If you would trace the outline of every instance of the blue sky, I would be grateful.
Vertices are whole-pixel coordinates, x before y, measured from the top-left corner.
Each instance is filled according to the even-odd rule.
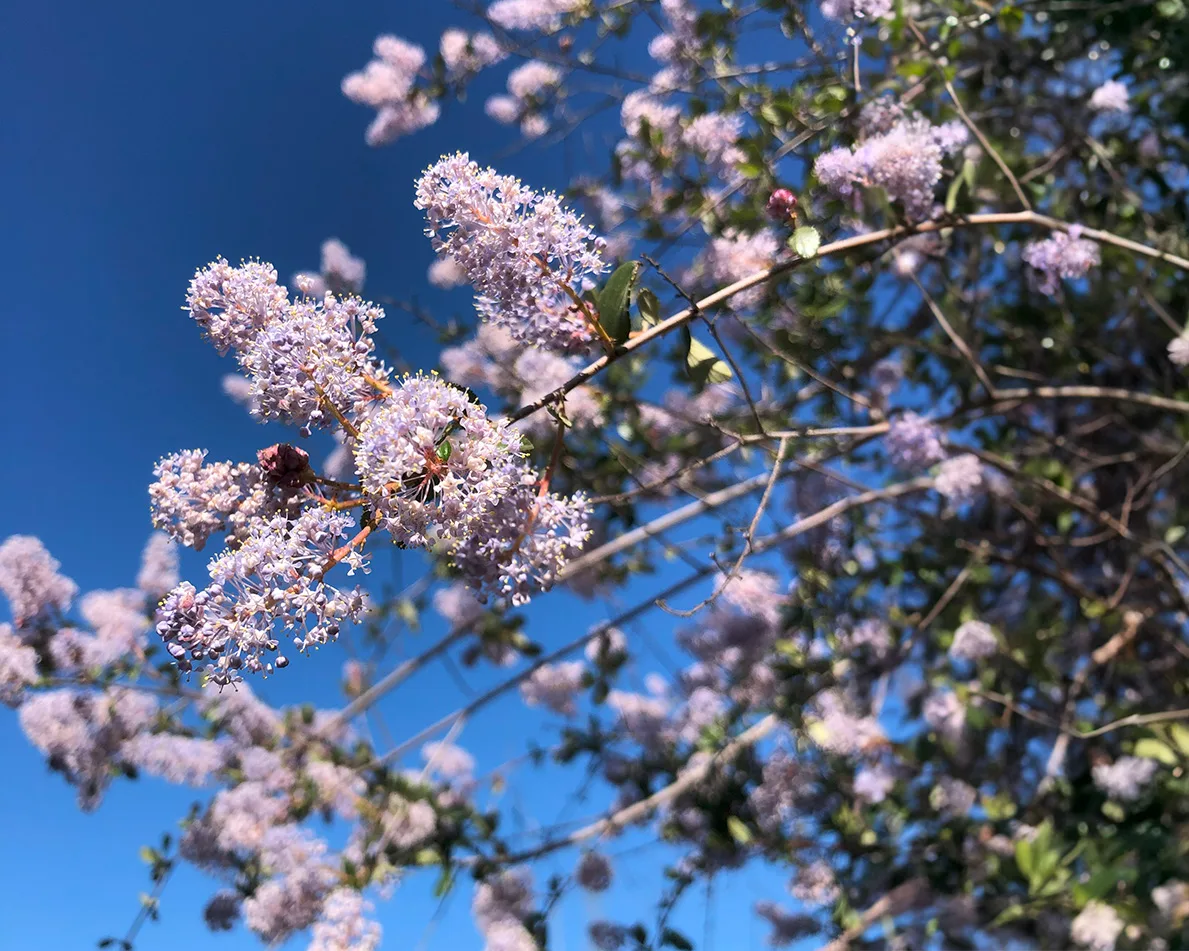
[[[437,126],[379,151],[362,143],[369,113],[340,96],[339,80],[367,60],[375,34],[396,31],[430,47],[455,12],[443,5],[402,3],[210,2],[198,6],[124,0],[115,4],[64,2],[9,5],[0,18],[0,115],[0,176],[8,242],[0,263],[4,286],[3,473],[9,496],[0,516],[0,538],[16,533],[38,534],[83,590],[132,584],[149,523],[145,488],[157,457],[180,448],[206,447],[214,458],[246,459],[282,434],[256,426],[220,392],[219,379],[228,369],[179,310],[189,276],[214,256],[259,256],[275,263],[285,280],[298,269],[317,269],[320,242],[337,235],[368,262],[371,294],[420,298],[440,313],[467,312],[466,297],[436,295],[423,281],[432,253],[411,200],[413,177],[442,152],[462,148],[490,162],[512,145],[510,133],[481,117],[482,86],[466,108],[450,107]],[[123,933],[148,882],[137,849],[175,827],[194,796],[153,781],[115,784],[96,814],[82,815],[69,789],[25,742],[12,711],[0,709],[0,749],[8,781],[0,785],[0,812],[8,821],[0,858],[0,950],[90,948],[100,936]],[[403,884],[379,912],[389,947],[478,948],[468,912],[469,890],[460,888],[438,926],[424,932],[435,911],[429,876]],[[763,929],[744,910],[758,897],[780,898],[779,879],[747,873],[715,886],[714,900],[693,899],[677,922],[699,938],[709,926],[716,947],[759,946]],[[245,931],[211,937],[200,924],[200,909],[215,885],[184,868],[164,894],[162,923],[146,927],[136,947],[142,951],[259,947]],[[657,893],[657,863],[644,852],[606,899],[569,901],[560,909],[558,949],[583,947],[581,927],[590,916],[650,920],[646,898]],[[384,709],[388,730],[403,737],[457,704],[462,688],[437,667],[405,687]],[[462,739],[488,768],[520,754],[539,723],[513,699],[468,728]],[[295,664],[260,690],[272,702],[303,698],[334,705],[345,648],[337,645]],[[535,608],[535,635],[553,645],[606,615],[607,607],[561,600]],[[558,817],[569,787],[522,770],[509,778],[529,788],[505,802],[548,823]],[[501,167],[539,185],[563,186],[566,163],[530,150],[500,161]],[[396,311],[385,330],[412,364],[433,364],[437,346]],[[418,651],[437,626],[417,637],[403,636],[393,658]],[[561,819],[593,814],[602,801],[566,804]],[[417,567],[412,560],[396,566],[409,581]],[[191,577],[201,571],[201,558],[184,563]],[[377,575],[393,571],[381,558]]]

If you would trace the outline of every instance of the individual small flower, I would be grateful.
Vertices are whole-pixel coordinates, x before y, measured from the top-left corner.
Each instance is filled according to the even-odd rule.
[[[521,696],[528,706],[543,706],[552,711],[567,716],[573,716],[576,712],[576,699],[585,671],[584,665],[579,662],[565,662],[557,664],[545,664],[535,670],[530,677],[520,685]]]
[[[612,879],[612,869],[609,860],[603,854],[593,851],[583,853],[575,869],[575,880],[581,888],[593,892],[601,892],[609,889]]]
[[[285,315],[290,306],[287,288],[277,283],[277,271],[270,263],[249,260],[234,268],[225,258],[218,258],[206,267],[198,270],[189,285],[186,300],[190,314],[207,335],[220,354],[224,355],[230,350],[241,351],[247,349],[261,330]]]
[[[1175,365],[1183,368],[1189,365],[1189,336],[1183,333],[1171,341],[1168,346],[1168,353],[1170,361]]]
[[[925,700],[922,711],[922,715],[929,727],[944,739],[954,742],[960,740],[965,727],[965,707],[953,691],[937,691],[930,694]]]
[[[294,283],[309,297],[322,298],[328,291],[337,295],[357,294],[362,290],[366,275],[366,265],[363,260],[352,255],[346,245],[335,237],[324,242],[321,249],[321,271],[316,274],[306,272],[295,276]]]
[[[431,264],[427,273],[427,278],[430,284],[441,289],[447,290],[467,284],[466,274],[459,265],[451,258],[443,256],[435,259]]]
[[[855,20],[875,20],[889,16],[893,8],[893,0],[822,0],[821,9],[822,15],[828,19],[846,23]]]
[[[146,773],[179,785],[198,787],[206,784],[214,773],[223,768],[228,758],[227,747],[221,742],[166,733],[152,734],[144,733],[131,738],[120,746],[119,753],[124,760]]]
[[[862,768],[856,773],[853,786],[856,797],[869,804],[877,804],[884,801],[895,784],[895,778],[893,774],[882,766]]]
[[[1132,756],[1123,756],[1110,763],[1099,763],[1093,766],[1091,771],[1094,784],[1111,799],[1122,802],[1131,802],[1137,800],[1152,780],[1157,770],[1158,765],[1156,761]]]
[[[826,905],[833,904],[841,894],[834,872],[828,862],[820,859],[798,869],[788,888],[793,896],[804,903],[814,905]]]
[[[885,439],[885,445],[890,461],[897,467],[906,471],[921,471],[941,460],[945,455],[941,442],[941,432],[934,424],[911,411],[900,415],[890,423]]]
[[[507,30],[553,32],[561,25],[565,15],[580,5],[581,0],[497,0],[487,8],[487,16],[494,23]]]
[[[955,509],[973,502],[984,488],[983,466],[978,457],[970,453],[965,453],[944,460],[939,467],[934,483],[936,489]]]
[[[998,651],[998,641],[991,627],[982,621],[970,620],[961,624],[955,632],[948,654],[954,659],[968,661],[978,661],[994,656]]]
[[[766,920],[772,929],[765,942],[772,948],[782,948],[821,930],[820,926],[812,916],[787,912],[775,903],[770,901],[759,901],[754,906],[756,914]]]
[[[552,193],[537,194],[515,179],[478,166],[464,153],[455,153],[432,165],[417,182],[415,206],[426,212],[435,250],[456,260],[476,290],[476,305],[481,317],[506,327],[516,339],[549,349],[582,350],[589,346],[595,317],[588,304],[575,300],[606,269],[591,230]]]
[[[1068,233],[1057,231],[1045,239],[1032,242],[1025,246],[1022,255],[1024,261],[1041,274],[1039,288],[1041,292],[1051,296],[1057,293],[1060,279],[1075,280],[1084,277],[1091,268],[1100,264],[1100,253],[1096,243],[1080,237],[1082,230],[1079,226],[1073,226]]]
[[[176,544],[164,533],[154,532],[149,538],[143,551],[141,568],[137,578],[137,586],[150,600],[157,601],[179,582],[179,557]]]
[[[50,555],[40,540],[33,536],[11,535],[0,546],[0,589],[8,601],[13,618],[18,627],[36,618],[49,607],[64,612],[69,608],[78,590],[77,585],[70,579],[58,573],[60,563]]]
[[[1125,84],[1116,80],[1108,80],[1094,90],[1089,99],[1088,104],[1090,109],[1096,112],[1126,113],[1130,111],[1129,98],[1129,93]]]
[[[385,35],[376,38],[373,49],[375,56],[362,71],[349,74],[342,82],[342,94],[353,101],[377,109],[377,114],[367,132],[366,138],[369,145],[376,146],[386,144],[434,123],[440,115],[440,107],[414,85],[426,60],[423,48],[395,36]]]
[[[434,539],[454,546],[471,538],[475,529],[498,502],[514,490],[520,447],[504,425],[488,420],[485,407],[471,400],[466,392],[433,376],[406,376],[361,424],[355,451],[356,469],[381,526],[401,545],[424,546]]]
[[[1124,923],[1116,911],[1110,906],[1097,901],[1090,901],[1073,920],[1070,930],[1070,936],[1076,944],[1097,951],[1112,951],[1124,927]]]
[[[36,650],[22,642],[8,623],[0,623],[0,703],[10,706],[16,706],[20,701],[26,687],[36,682],[38,678]]]
[[[798,204],[796,196],[789,190],[784,188],[778,188],[772,192],[766,204],[766,211],[769,217],[780,223],[787,223],[792,217]]]
[[[334,890],[327,897],[320,914],[311,931],[311,940],[308,951],[375,951],[379,948],[382,931],[380,924],[365,917],[371,906],[355,888],[340,887]]]
[[[468,33],[460,29],[451,27],[443,31],[440,39],[439,50],[444,64],[450,77],[455,80],[469,78],[485,67],[501,61],[507,55],[499,43],[491,34],[486,32]]]

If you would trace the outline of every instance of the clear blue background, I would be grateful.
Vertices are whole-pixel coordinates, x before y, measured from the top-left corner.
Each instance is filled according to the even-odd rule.
[[[0,17],[0,178],[5,238],[0,264],[3,281],[3,504],[0,534],[38,534],[83,590],[132,585],[149,523],[145,489],[157,458],[178,448],[207,447],[213,459],[244,459],[282,435],[257,426],[220,392],[220,377],[232,367],[219,359],[180,310],[188,277],[214,256],[259,256],[276,264],[285,281],[296,269],[317,269],[320,242],[336,235],[367,260],[370,294],[420,298],[441,316],[469,310],[465,296],[435,294],[423,281],[432,254],[411,203],[413,178],[442,152],[461,148],[491,162],[512,144],[511,134],[482,116],[482,99],[501,83],[506,67],[480,85],[467,106],[450,106],[437,126],[378,151],[363,145],[370,113],[340,96],[340,79],[366,62],[374,35],[394,31],[434,49],[442,27],[459,19],[446,4],[285,2],[68,2],[8,4]],[[149,882],[137,848],[172,830],[195,797],[155,781],[116,782],[95,815],[80,814],[72,791],[24,740],[13,712],[0,708],[0,816],[0,951],[90,948],[101,935],[123,935]],[[748,870],[687,901],[674,923],[717,948],[759,947],[767,930],[750,915],[754,899],[781,897],[781,877]],[[477,948],[482,943],[469,921],[469,887],[457,889],[436,926],[431,874],[409,879],[379,911],[387,948]],[[584,947],[583,926],[593,917],[652,921],[649,899],[659,894],[657,850],[648,849],[617,865],[618,884],[608,897],[568,899],[555,917],[556,949]],[[258,948],[246,931],[211,936],[201,924],[200,910],[216,885],[184,866],[163,895],[161,923],[145,926],[137,949]],[[570,777],[511,768],[504,805],[546,823],[596,814],[604,800],[572,801]],[[512,697],[469,726],[461,739],[488,769],[521,755],[542,724]],[[385,726],[398,739],[453,708],[465,694],[453,675],[437,666],[403,688],[385,707]],[[312,699],[325,707],[339,703],[338,676],[348,646],[338,644],[295,664],[259,689],[271,702]],[[608,614],[605,604],[577,610],[569,597],[535,607],[533,634],[554,646]],[[528,150],[500,160],[501,167],[539,185],[562,187],[573,170],[552,153]],[[411,319],[394,310],[383,329],[412,365],[433,365],[438,348]],[[440,627],[432,624],[418,636],[404,634],[392,658],[417,652]],[[379,560],[377,575],[410,581],[417,564]],[[602,160],[607,146],[595,133],[580,144]],[[572,853],[545,867],[569,871]],[[183,566],[193,578],[203,567],[193,556]]]

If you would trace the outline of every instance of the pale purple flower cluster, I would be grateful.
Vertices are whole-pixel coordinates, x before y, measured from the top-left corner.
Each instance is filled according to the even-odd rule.
[[[1131,802],[1137,800],[1152,780],[1158,768],[1157,761],[1133,756],[1123,756],[1110,763],[1100,763],[1093,766],[1091,771],[1094,784],[1110,798],[1122,802]]]
[[[606,701],[608,708],[616,713],[619,725],[630,738],[645,748],[654,749],[674,738],[668,722],[669,703],[663,696],[649,695],[617,690],[612,690],[608,695]]]
[[[1095,112],[1124,113],[1130,112],[1129,93],[1125,84],[1116,80],[1108,80],[1096,88],[1091,95],[1088,102],[1089,108]]]
[[[605,268],[592,231],[552,193],[537,194],[515,179],[478,166],[464,153],[455,153],[432,165],[417,181],[415,206],[426,212],[434,249],[458,262],[476,291],[476,304],[480,317],[505,326],[516,339],[550,349],[584,351],[592,338],[592,329],[573,297],[590,287]]]
[[[922,710],[922,716],[929,727],[945,740],[956,743],[961,739],[965,726],[966,714],[965,707],[953,691],[935,691],[926,698]]]
[[[625,96],[621,108],[621,123],[626,133],[632,137],[639,137],[646,127],[650,132],[660,134],[667,142],[680,136],[680,124],[681,110],[678,106],[665,104],[645,90],[636,90]]]
[[[837,21],[848,23],[856,19],[867,19],[872,20],[879,19],[889,16],[893,10],[893,0],[822,0],[821,11],[825,18]]]
[[[462,269],[451,257],[438,257],[430,265],[427,272],[427,279],[430,284],[443,290],[447,290],[462,286],[467,283],[466,273]]]
[[[474,757],[461,747],[447,742],[428,742],[422,748],[422,756],[426,763],[426,768],[448,781],[465,785],[469,783],[473,776],[475,765]]]
[[[514,869],[488,877],[477,886],[472,902],[472,914],[478,928],[486,939],[488,951],[533,951],[538,946],[522,922],[532,912],[533,898],[531,878],[527,869]]]
[[[562,78],[561,70],[554,66],[537,60],[530,60],[510,72],[507,79],[507,94],[492,96],[486,101],[485,110],[489,117],[502,124],[519,124],[522,134],[527,138],[536,138],[548,132],[550,125],[541,108],[547,96],[561,84]]]
[[[1054,232],[1050,237],[1027,244],[1022,253],[1023,260],[1041,275],[1039,287],[1041,292],[1051,296],[1057,293],[1061,279],[1076,280],[1085,276],[1091,269],[1100,263],[1100,253],[1096,243],[1080,237],[1082,230],[1079,226],[1074,226],[1067,232]]]
[[[35,649],[25,644],[14,632],[12,626],[6,623],[0,623],[0,703],[10,706],[16,706],[21,701],[25,687],[34,684],[38,678],[37,665],[37,653]]]
[[[119,751],[121,758],[148,774],[176,784],[194,787],[205,785],[213,775],[226,765],[228,757],[227,746],[222,742],[167,733],[142,733],[122,743]]]
[[[323,909],[326,900],[339,878],[339,874],[327,853],[326,844],[303,828],[293,825],[280,825],[269,829],[264,833],[260,846],[261,866],[271,874],[243,904],[244,921],[249,928],[268,943],[278,944],[315,923]]]
[[[730,284],[772,267],[780,248],[780,242],[775,233],[766,228],[753,234],[747,234],[734,229],[729,229],[721,235],[712,239],[700,256],[700,268],[717,284],[723,285]],[[757,306],[763,299],[766,292],[765,285],[761,284],[733,296],[729,303],[733,309],[743,310]]]
[[[533,347],[526,349],[516,358],[510,377],[497,388],[511,394],[515,392],[521,406],[533,403],[558,389],[576,375],[581,366],[574,359]],[[566,417],[578,428],[601,426],[605,420],[596,387],[585,385],[575,388],[566,394],[563,405]],[[547,436],[554,426],[551,420],[540,413],[517,424],[534,436]]]
[[[224,355],[230,350],[244,351],[265,326],[284,317],[290,306],[287,289],[277,283],[277,270],[269,263],[249,260],[234,268],[226,259],[220,258],[196,272],[188,287],[187,304],[191,315],[207,335],[220,354]]]
[[[864,802],[871,804],[877,804],[884,801],[895,784],[895,776],[881,764],[873,767],[864,767],[857,772],[854,779],[854,792],[857,798]]]
[[[60,563],[50,555],[40,540],[33,536],[13,535],[0,544],[0,589],[8,601],[13,618],[18,627],[23,626],[51,608],[63,612],[67,610],[77,593],[77,585],[70,579],[58,573]]]
[[[998,651],[998,641],[991,627],[983,621],[971,620],[961,624],[955,632],[948,654],[955,659],[967,661],[978,661],[994,656]]]
[[[957,152],[966,144],[968,133],[965,126],[958,122],[950,122],[934,127],[922,116],[910,116],[899,120],[889,131],[869,136],[852,149],[841,147],[819,156],[815,163],[815,172],[820,182],[829,190],[840,197],[853,196],[856,186],[882,187],[890,199],[901,203],[910,220],[923,220],[931,217],[934,206],[934,190],[942,176],[942,160]]]
[[[1189,336],[1183,333],[1170,342],[1167,349],[1170,361],[1175,365],[1183,368],[1189,365]]]
[[[868,618],[858,623],[850,630],[841,632],[839,636],[839,648],[842,652],[851,653],[866,648],[876,658],[885,657],[891,648],[891,634],[888,625],[882,620],[875,618]]]
[[[1097,901],[1090,901],[1073,920],[1070,929],[1070,936],[1076,944],[1097,951],[1113,951],[1117,941],[1124,928],[1124,922],[1113,907]]]
[[[207,903],[203,912],[204,920],[209,930],[215,932],[232,930],[241,913],[241,900],[239,895],[234,892],[226,890],[220,890]]]
[[[761,780],[749,794],[749,803],[755,815],[758,826],[768,832],[778,832],[794,815],[798,800],[810,791],[811,780],[804,768],[783,750],[775,750],[762,767]]]
[[[337,295],[357,294],[362,290],[366,276],[366,265],[363,259],[352,256],[346,245],[335,237],[324,242],[321,249],[321,267],[319,273],[303,272],[294,276],[294,283],[305,295],[321,299],[328,291]]]
[[[628,940],[628,929],[624,926],[616,923],[605,921],[595,921],[588,926],[588,935],[593,946],[599,951],[620,951]]]
[[[605,855],[594,851],[588,851],[582,855],[575,869],[574,877],[578,885],[587,891],[596,892],[606,891],[610,887],[613,876],[611,864]]]
[[[650,41],[648,50],[651,57],[662,63],[674,63],[690,59],[698,50],[698,39],[696,29],[697,12],[687,0],[661,0],[661,6],[667,21],[665,31]]]
[[[366,602],[360,587],[345,593],[325,583],[323,575],[333,553],[348,536],[354,521],[348,515],[314,507],[291,520],[282,515],[254,521],[242,545],[213,559],[208,569],[213,583],[201,591],[185,581],[165,598],[157,612],[157,630],[181,669],[189,673],[196,661],[214,683],[227,684],[240,680],[239,670],[268,673],[289,663],[283,654],[270,658],[279,648],[276,626],[289,633],[296,648],[302,652],[337,638],[341,623],[361,620]],[[362,556],[353,548],[342,560],[352,572],[363,565]]]
[[[176,544],[166,535],[155,531],[149,538],[142,553],[142,563],[137,579],[137,586],[144,595],[154,601],[159,599],[179,583],[179,556]]]
[[[712,167],[719,169],[731,168],[744,160],[745,156],[736,144],[742,132],[744,120],[738,114],[706,113],[691,120],[682,133],[682,141],[685,146],[705,158]]]
[[[506,53],[497,40],[490,33],[484,32],[469,33],[460,29],[452,27],[444,30],[440,38],[439,49],[444,64],[451,79],[457,80],[469,78],[487,66],[497,63],[505,58]]]
[[[381,35],[374,41],[374,57],[362,71],[349,74],[342,82],[342,92],[350,100],[377,110],[377,115],[366,132],[366,141],[373,146],[383,145],[434,123],[440,115],[440,107],[415,85],[427,55],[422,47],[392,35]]]
[[[470,589],[461,583],[454,583],[435,592],[433,603],[434,608],[450,625],[452,629],[459,630],[471,627],[484,615],[486,609]]]
[[[977,799],[977,790],[969,784],[954,777],[946,776],[941,778],[937,785],[931,792],[930,802],[934,809],[952,816],[964,816],[969,814]]]
[[[561,26],[565,16],[581,4],[582,0],[497,0],[487,8],[487,17],[495,24],[507,30],[554,32]]]
[[[896,467],[910,472],[924,470],[941,460],[945,456],[941,441],[941,432],[936,425],[914,412],[909,411],[900,415],[890,423],[885,439],[885,446],[889,459]]]
[[[829,863],[823,860],[818,860],[798,869],[789,886],[790,893],[798,900],[811,905],[829,905],[834,903],[841,894],[834,872]]]
[[[982,464],[978,457],[970,453],[965,453],[944,460],[939,466],[934,484],[937,491],[955,508],[960,508],[976,500],[985,488],[984,471]]]
[[[885,734],[877,719],[869,715],[861,715],[855,712],[853,702],[839,690],[827,690],[818,696],[814,702],[817,718],[810,731],[810,736],[819,747],[832,754],[849,757],[860,755],[885,742]]]
[[[554,712],[567,716],[575,716],[577,694],[581,688],[585,671],[584,665],[579,662],[564,662],[556,664],[545,664],[538,668],[520,686],[520,693],[525,703],[530,706],[542,706]]]
[[[379,924],[365,917],[371,906],[356,889],[342,887],[334,890],[327,896],[318,919],[311,930],[311,940],[308,951],[378,951],[382,930]]]
[[[512,492],[521,473],[519,442],[504,426],[488,419],[484,406],[471,401],[466,392],[430,375],[405,377],[361,425],[355,451],[356,469],[381,526],[401,545],[425,546],[436,540],[455,546],[467,540],[498,503]]]
[[[786,911],[774,902],[768,901],[760,901],[755,904],[755,911],[758,916],[765,919],[770,925],[772,929],[766,940],[768,946],[775,948],[785,947],[820,930],[818,923],[810,916],[802,914],[794,914]]]

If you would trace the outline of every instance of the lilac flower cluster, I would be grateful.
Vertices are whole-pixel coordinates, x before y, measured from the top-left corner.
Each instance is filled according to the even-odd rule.
[[[682,141],[685,146],[704,158],[713,167],[719,170],[726,170],[745,160],[745,155],[736,144],[742,132],[743,118],[736,114],[706,113],[691,120],[682,133]]]
[[[1167,349],[1170,361],[1176,366],[1183,368],[1189,365],[1189,335],[1182,333],[1170,342]]]
[[[576,712],[576,703],[577,693],[581,689],[585,668],[580,662],[565,662],[557,664],[545,664],[534,671],[530,677],[520,685],[521,697],[528,706],[543,706],[552,711],[567,716],[573,716]]]
[[[36,650],[23,642],[14,632],[12,626],[6,623],[0,623],[0,703],[10,706],[18,706],[23,696],[25,688],[35,683],[38,678]]]
[[[746,234],[730,228],[721,235],[712,239],[695,266],[695,270],[699,269],[719,285],[730,284],[772,267],[780,248],[780,242],[774,232],[764,229],[754,234]],[[735,295],[730,300],[730,306],[737,310],[745,310],[757,306],[763,299],[767,289],[762,284]]]
[[[555,31],[561,26],[565,16],[581,4],[582,0],[497,0],[487,8],[487,17],[494,23],[507,30],[551,32]]]
[[[342,82],[342,92],[351,101],[377,109],[377,114],[366,133],[366,141],[373,146],[383,145],[434,123],[440,115],[440,107],[415,85],[427,57],[422,47],[392,35],[382,35],[375,40],[373,50],[375,56],[362,71],[349,74]]]
[[[533,951],[538,946],[522,922],[532,912],[533,896],[531,879],[526,869],[512,869],[487,878],[477,886],[472,902],[472,914],[479,930],[485,937],[489,951]]]
[[[607,857],[598,852],[588,851],[583,854],[576,867],[574,877],[579,886],[587,891],[594,892],[604,892],[610,887],[613,877],[611,865]]]
[[[469,78],[487,66],[495,64],[503,60],[507,54],[491,33],[483,32],[469,33],[463,30],[451,27],[444,30],[440,38],[439,51],[449,77],[456,81]]]
[[[323,904],[321,914],[311,930],[311,940],[308,951],[378,951],[382,930],[379,924],[364,917],[371,907],[357,890],[349,888],[337,888],[329,894]]]
[[[590,305],[576,299],[606,269],[591,230],[553,194],[537,194],[515,179],[478,166],[464,153],[455,153],[432,165],[417,182],[415,206],[426,212],[435,250],[453,259],[463,269],[477,293],[476,304],[480,317],[505,326],[515,339],[551,349],[576,352],[586,349],[592,337]]]
[[[150,537],[142,553],[142,565],[137,578],[137,586],[150,600],[159,600],[179,582],[179,556],[176,544],[166,535],[160,532],[154,532]]]
[[[32,536],[14,535],[7,538],[0,547],[0,590],[8,600],[16,626],[23,626],[34,620],[49,608],[61,612],[67,610],[77,593],[77,584],[57,572],[61,564],[51,556],[39,539]]]
[[[1076,280],[1081,278],[1100,263],[1100,253],[1096,243],[1081,237],[1082,229],[1078,226],[1073,226],[1068,233],[1057,231],[1045,239],[1032,242],[1025,246],[1022,256],[1025,262],[1038,272],[1041,278],[1039,286],[1041,292],[1051,296],[1057,293],[1061,279]]]
[[[949,122],[934,127],[922,116],[910,116],[901,119],[886,132],[868,136],[852,149],[840,147],[818,157],[814,167],[819,181],[835,195],[845,198],[855,195],[856,186],[883,188],[890,199],[902,203],[906,216],[915,221],[928,219],[933,214],[935,186],[941,181],[943,158],[957,153],[966,143],[969,134],[961,122]]]
[[[983,621],[971,620],[961,624],[955,632],[949,651],[951,657],[958,660],[975,661],[986,659],[998,653],[999,647],[997,639],[991,627]]]
[[[1108,80],[1095,89],[1088,100],[1088,106],[1093,111],[1103,113],[1119,113],[1124,114],[1130,111],[1129,93],[1125,84],[1116,80]]]
[[[983,491],[985,484],[983,465],[976,455],[965,453],[944,460],[938,468],[934,485],[939,494],[943,496],[953,508],[959,508],[973,502]]]
[[[1132,802],[1140,797],[1155,775],[1158,765],[1155,760],[1129,756],[1123,756],[1110,763],[1100,763],[1093,766],[1091,771],[1094,784],[1111,799],[1122,802]]]
[[[947,741],[957,744],[961,739],[965,728],[966,712],[961,700],[951,691],[935,691],[926,698],[922,710],[923,718],[930,728]]]
[[[822,0],[821,7],[822,15],[828,19],[843,22],[849,22],[856,19],[863,20],[873,20],[885,18],[893,12],[893,0]]]
[[[1124,928],[1124,922],[1114,908],[1098,901],[1090,901],[1073,920],[1070,930],[1070,936],[1076,944],[1094,951],[1114,951],[1117,940]]]
[[[944,456],[940,431],[937,426],[914,412],[909,411],[900,415],[891,422],[885,438],[885,447],[890,461],[897,467],[910,472],[924,470],[941,460]]]
[[[324,242],[321,249],[321,268],[319,273],[302,272],[294,276],[294,284],[305,294],[314,298],[324,297],[327,292],[337,295],[348,295],[361,293],[366,276],[366,263],[361,259],[353,256],[345,244],[334,237]]]
[[[561,85],[562,73],[558,68],[538,60],[530,60],[510,72],[507,79],[507,93],[490,97],[484,106],[488,116],[504,125],[519,124],[522,135],[528,138],[536,138],[546,133],[550,126],[541,108],[547,96]]]

